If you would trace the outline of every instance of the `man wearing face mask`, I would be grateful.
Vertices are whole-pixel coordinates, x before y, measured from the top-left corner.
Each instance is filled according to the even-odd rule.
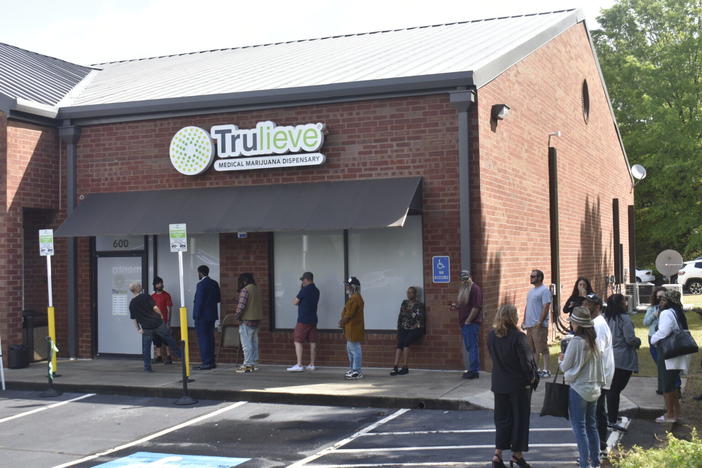
[[[164,290],[164,283],[161,277],[156,276],[153,281],[154,292],[151,296],[154,301],[161,312],[164,322],[169,329],[171,324],[170,320],[173,303],[170,294]],[[155,356],[154,363],[172,364],[172,359],[169,348],[165,344],[158,335],[153,335],[153,342],[155,350]]]

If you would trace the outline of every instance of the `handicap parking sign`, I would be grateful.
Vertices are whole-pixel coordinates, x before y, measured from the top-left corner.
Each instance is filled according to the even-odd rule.
[[[432,256],[432,271],[433,283],[450,283],[450,256]]]

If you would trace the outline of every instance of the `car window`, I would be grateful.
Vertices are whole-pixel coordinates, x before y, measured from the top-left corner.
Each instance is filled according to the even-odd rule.
[[[696,268],[702,268],[702,262],[696,262],[694,266]]]

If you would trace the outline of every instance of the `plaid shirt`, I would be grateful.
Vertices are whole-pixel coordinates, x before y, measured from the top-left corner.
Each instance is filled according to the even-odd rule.
[[[246,288],[242,288],[239,294],[239,298],[235,314],[235,318],[238,322],[245,309],[248,302],[249,297],[249,293]],[[241,322],[248,326],[253,327],[258,327],[260,320],[245,320]]]

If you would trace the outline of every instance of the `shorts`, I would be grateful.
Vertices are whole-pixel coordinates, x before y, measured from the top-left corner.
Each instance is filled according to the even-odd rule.
[[[298,322],[295,327],[294,332],[294,342],[301,343],[316,343],[317,339],[317,329],[316,324],[307,324]]]
[[[424,331],[420,328],[414,328],[416,329],[399,330],[397,337],[397,348],[402,349],[408,347],[422,337]]]
[[[548,328],[538,325],[526,329],[527,334],[527,338],[531,348],[534,353],[539,353],[548,354],[549,350],[547,340],[548,332]]]

